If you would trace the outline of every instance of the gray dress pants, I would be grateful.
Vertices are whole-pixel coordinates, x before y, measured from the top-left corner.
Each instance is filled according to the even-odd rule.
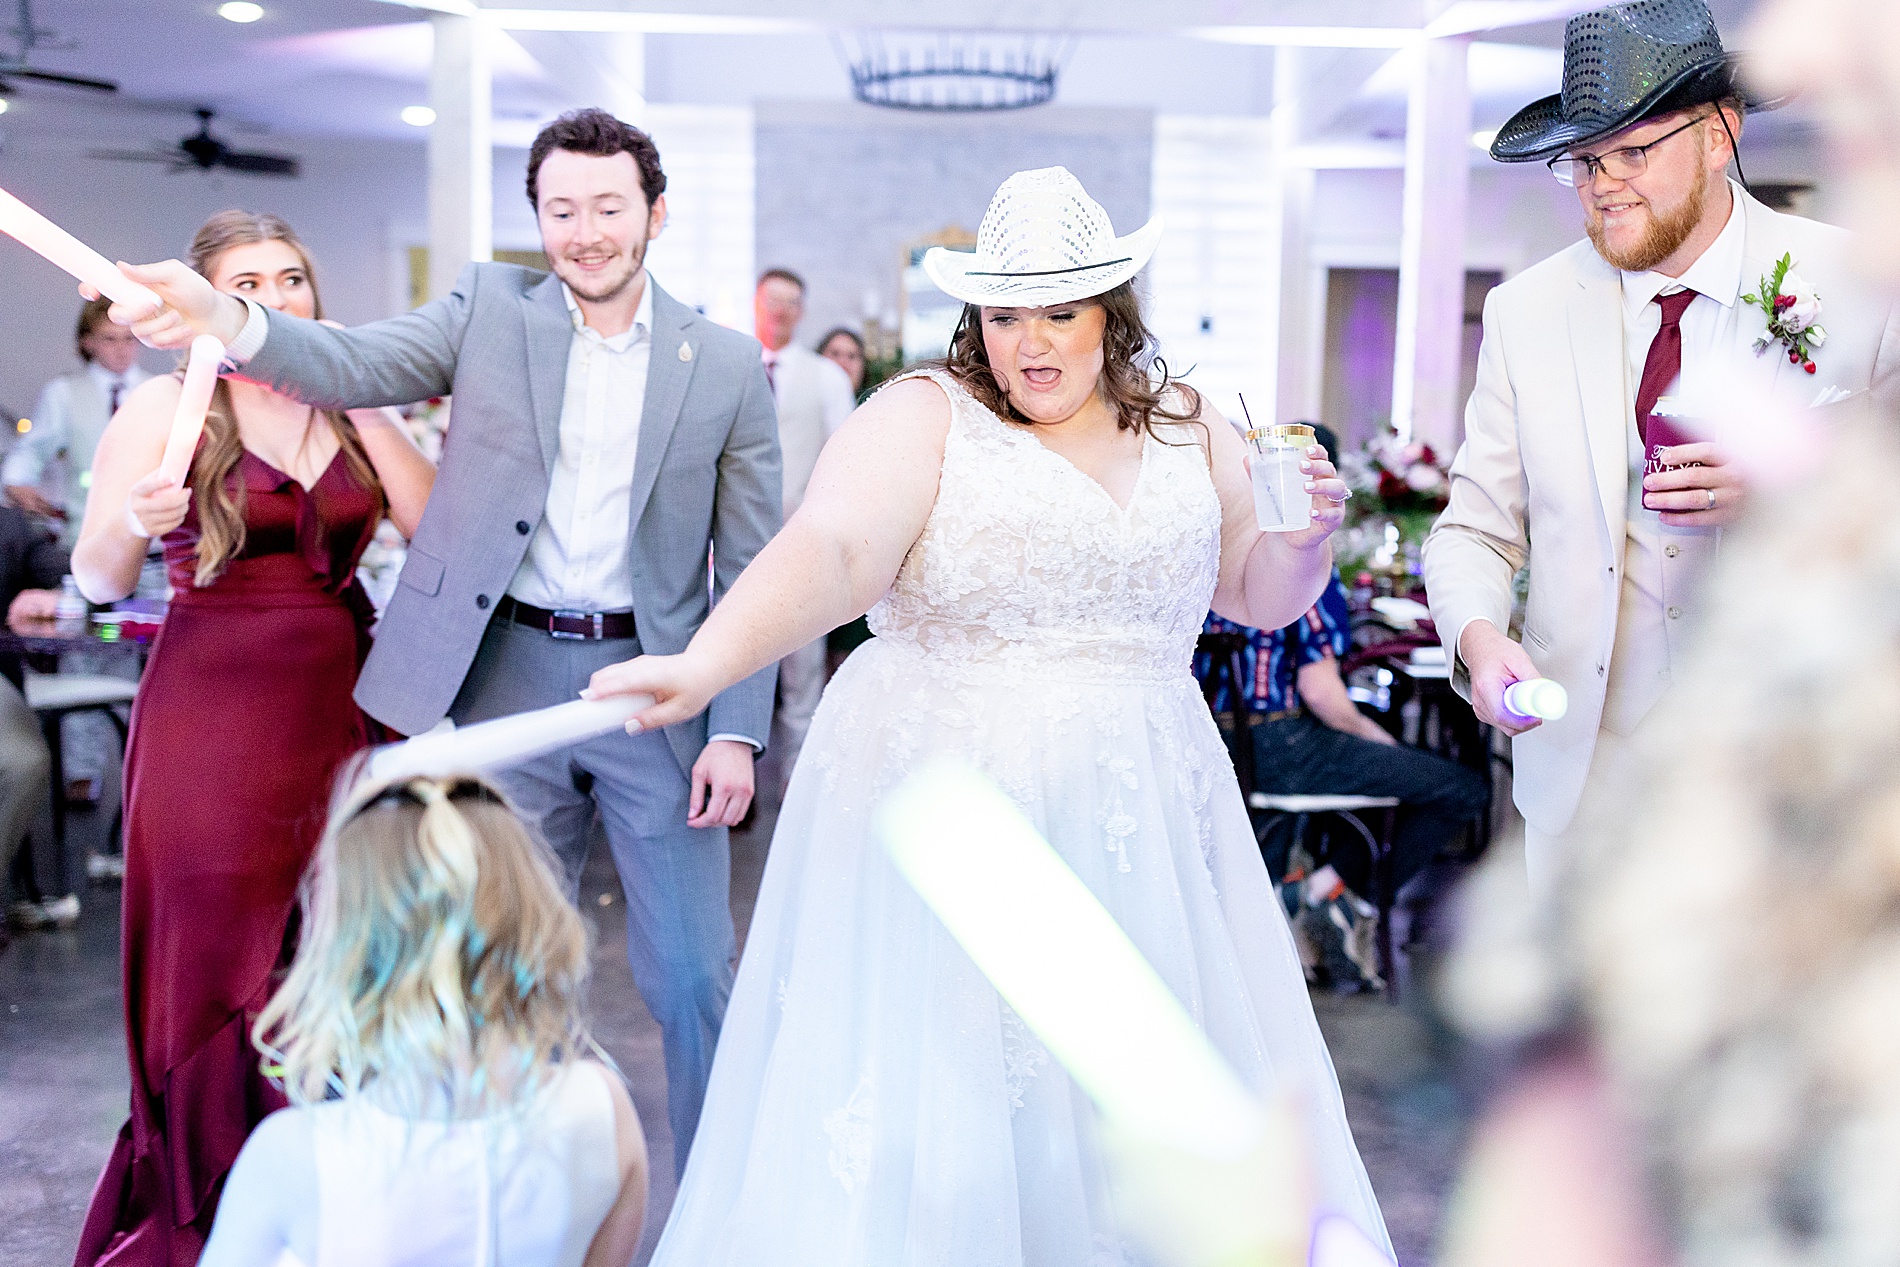
[[[0,676],[0,865],[0,885],[4,885],[22,840],[49,801],[50,754],[38,719],[12,681]],[[53,890],[42,895],[53,899],[78,891],[78,876],[69,858],[53,859],[54,869],[39,872],[43,882]],[[27,900],[33,895],[15,891],[11,900]]]
[[[733,979],[736,939],[729,905],[730,851],[726,828],[692,829],[686,825],[690,781],[664,734],[616,732],[507,772],[499,780],[531,827],[537,830],[563,866],[570,896],[577,900],[593,816],[598,806],[626,897],[627,951],[636,987],[661,1027],[676,1168],[682,1172],[698,1120]],[[641,654],[637,640],[568,641],[505,621],[492,621],[450,714],[458,725],[572,701],[597,669]]]

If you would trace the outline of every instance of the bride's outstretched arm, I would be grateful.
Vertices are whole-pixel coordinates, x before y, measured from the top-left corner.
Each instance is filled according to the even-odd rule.
[[[864,613],[887,590],[934,507],[950,417],[948,397],[929,380],[908,380],[888,387],[854,412],[825,446],[799,509],[743,572],[680,656],[643,656],[596,672],[587,693],[591,697],[648,692],[657,703],[637,716],[629,728],[663,727],[695,715],[721,690]]]
[[[1222,507],[1222,536],[1220,574],[1212,606],[1223,617],[1254,629],[1279,629],[1297,619],[1310,608],[1324,590],[1332,572],[1331,534],[1343,523],[1346,487],[1318,445],[1311,449],[1309,478],[1313,486],[1313,522],[1310,528],[1294,533],[1269,533],[1259,530],[1246,458],[1246,445],[1234,427],[1212,406],[1204,403],[1201,418],[1207,426],[1212,474]]]

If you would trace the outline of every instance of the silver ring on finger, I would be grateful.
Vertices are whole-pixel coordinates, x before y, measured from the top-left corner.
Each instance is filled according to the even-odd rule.
[[[1339,497],[1333,497],[1328,494],[1328,499],[1336,505],[1342,505],[1353,496],[1352,490],[1348,487]]]
[[[1715,510],[1717,503],[1717,497],[1716,490],[1710,488],[1705,490],[1707,497],[1707,503],[1706,510]]]

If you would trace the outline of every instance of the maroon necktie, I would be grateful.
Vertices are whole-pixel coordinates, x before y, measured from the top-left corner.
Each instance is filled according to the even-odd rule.
[[[768,385],[775,393],[776,387],[775,377],[776,363],[776,356],[764,359],[764,368],[768,381]]]
[[[122,380],[113,382],[109,395],[109,417],[116,414],[118,410],[124,385]]]
[[[1660,296],[1655,300],[1662,312],[1661,326],[1648,351],[1636,403],[1636,421],[1647,452],[1649,448],[1650,417],[1661,398],[1680,376],[1682,356],[1681,320],[1685,311],[1698,295],[1696,291],[1685,289],[1673,294]]]

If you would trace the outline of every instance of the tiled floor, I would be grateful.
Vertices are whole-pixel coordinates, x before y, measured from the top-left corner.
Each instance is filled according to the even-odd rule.
[[[116,891],[93,888],[75,930],[18,936],[0,960],[0,1263],[10,1267],[60,1267],[69,1262],[91,1185],[125,1113],[127,1090],[118,985]],[[1349,1116],[1404,1265],[1426,1264],[1458,1156],[1466,1112],[1448,1072],[1455,1063],[1442,1036],[1415,1006],[1393,1007],[1373,997],[1321,995],[1314,1000],[1346,1093]],[[597,849],[584,884],[583,905],[596,930],[594,998],[596,1035],[628,1075],[656,1163],[673,1153],[665,1116],[659,1032],[633,988],[622,948],[620,890],[604,851]],[[733,904],[742,937],[760,877],[772,819],[765,814],[751,832],[735,835]],[[644,1263],[674,1192],[670,1165],[656,1164],[646,1240],[637,1263]],[[84,814],[74,828],[81,840],[97,839],[102,826]]]

